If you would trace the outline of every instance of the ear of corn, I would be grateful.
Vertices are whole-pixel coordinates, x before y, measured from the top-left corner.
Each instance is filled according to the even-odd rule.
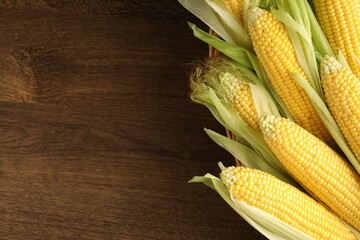
[[[266,115],[260,118],[260,127],[263,133],[265,141],[266,141],[279,160],[285,167],[298,181],[302,186],[313,194],[344,220],[358,230],[360,230],[360,176],[352,167],[348,162],[330,148],[323,142],[310,133],[293,122],[287,119],[270,115]]]
[[[249,13],[249,30],[250,36],[253,42],[254,49],[260,61],[269,77],[270,82],[278,96],[279,96],[291,114],[295,122],[315,135],[330,145],[334,146],[334,141],[321,120],[306,93],[292,78],[290,73],[297,72],[306,78],[305,74],[297,61],[294,48],[283,24],[279,21],[268,11],[258,8],[253,8]]]
[[[250,87],[248,82],[243,79],[239,78],[232,74],[228,72],[224,72],[219,74],[220,86],[221,92],[223,92],[224,96],[230,103],[233,107],[236,112],[245,122],[249,126],[254,129],[259,131],[258,119],[259,117],[257,113],[256,108]]]
[[[235,200],[241,201],[260,209],[274,216],[307,234],[317,239],[357,239],[346,226],[332,213],[309,196],[290,185],[278,179],[271,175],[258,170],[244,167],[229,167],[222,170],[220,175],[222,180]]]
[[[232,107],[234,111],[248,126],[257,131],[260,131],[258,123],[259,114],[261,105],[271,105],[270,109],[264,112],[269,113],[278,114],[277,109],[268,95],[259,87],[254,85],[248,76],[228,59],[220,56],[208,60],[203,64],[199,65],[193,72],[190,79],[192,91],[191,96],[194,100],[199,99],[199,94],[206,86],[211,88],[214,90],[221,100],[227,103]],[[264,104],[258,103],[263,99]]]
[[[332,1],[322,0],[314,0],[313,3],[315,8],[315,12],[319,22],[334,52],[337,53],[339,49],[344,53],[351,69],[358,78],[360,77],[360,68],[356,58],[360,57],[360,0],[336,0]]]
[[[360,158],[360,80],[349,70],[345,67],[341,66],[339,62],[333,57],[325,57],[322,61],[320,66],[322,83],[324,91],[325,99],[331,113],[346,139],[349,146],[358,161]]]
[[[314,240],[314,238],[297,229],[282,221],[278,218],[258,208],[251,206],[246,203],[242,201],[237,200],[232,197],[229,191],[222,181],[218,178],[208,173],[203,176],[195,176],[188,182],[193,183],[197,183],[201,182],[214,190],[245,220],[253,227],[262,234],[269,239],[281,239],[304,240]]]

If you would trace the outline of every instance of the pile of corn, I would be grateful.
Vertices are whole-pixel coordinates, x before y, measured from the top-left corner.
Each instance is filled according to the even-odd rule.
[[[197,64],[190,76],[191,97],[195,102],[205,105],[219,122],[229,131],[227,137],[207,129],[206,134],[236,157],[236,166],[225,167],[220,161],[220,179],[210,174],[194,177],[190,182],[202,182],[214,189],[250,224],[269,239],[360,239],[360,10],[360,0],[315,1],[297,0],[178,0],[182,5],[206,23],[217,35],[213,36],[189,23],[196,37],[218,50],[220,54]]]

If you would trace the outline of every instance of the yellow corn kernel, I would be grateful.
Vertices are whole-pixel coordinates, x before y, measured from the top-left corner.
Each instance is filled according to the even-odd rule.
[[[260,118],[259,124],[265,140],[278,159],[294,178],[306,189],[311,192],[321,201],[325,204],[341,218],[358,230],[360,230],[360,176],[350,164],[338,154],[319,139],[304,129],[288,119],[271,115],[265,115]]]
[[[284,182],[269,174],[259,170],[242,167],[235,167],[231,166],[223,170],[220,175],[222,180],[227,187],[234,198],[247,204],[260,209],[276,217],[284,222],[316,239],[356,239],[349,229],[330,211],[306,194],[289,184]]]
[[[244,13],[243,12],[243,8],[244,0],[223,0],[230,12],[232,12],[236,18],[240,20],[241,24],[244,25],[244,21],[243,17]]]
[[[274,17],[269,11],[258,8],[254,8],[249,11],[249,33],[253,43],[254,49],[269,78],[270,82],[276,93],[281,99],[297,124],[306,129],[327,143],[331,146],[336,145],[330,134],[321,120],[305,91],[297,84],[290,74],[292,72],[299,72],[306,80],[307,78],[297,60],[295,51],[290,38],[283,24]]]
[[[244,80],[228,72],[224,72],[219,74],[221,92],[224,96],[229,102],[232,106],[235,111],[243,120],[247,125],[256,130],[260,130],[258,123],[258,116],[255,105],[251,90],[249,84]]]
[[[321,78],[325,99],[331,113],[344,136],[350,148],[357,159],[360,160],[360,81],[352,72],[342,65],[333,57],[326,56],[322,61],[320,65]]]
[[[315,0],[313,1],[317,18],[322,29],[329,42],[331,47],[335,54],[337,54],[339,49],[343,52],[350,67],[354,74],[360,79],[360,66],[358,66],[355,55],[360,58],[360,0],[336,0],[332,1],[322,0]]]

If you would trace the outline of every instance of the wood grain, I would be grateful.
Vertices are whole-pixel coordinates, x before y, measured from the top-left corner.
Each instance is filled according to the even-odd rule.
[[[260,235],[230,209],[216,193],[202,185],[186,183],[193,176],[209,172],[218,174],[216,162],[220,160],[228,164],[232,164],[232,157],[208,139],[202,130],[205,126],[220,132],[224,131],[206,109],[191,102],[188,96],[187,75],[194,60],[205,58],[207,54],[207,46],[194,38],[187,26],[187,21],[191,21],[206,29],[203,24],[180,6],[177,1],[53,0],[0,0],[0,214],[2,222],[0,226],[0,239],[224,239],[262,239]]]

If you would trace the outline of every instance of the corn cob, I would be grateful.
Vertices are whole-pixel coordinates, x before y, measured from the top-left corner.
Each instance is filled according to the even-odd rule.
[[[236,18],[240,20],[241,24],[244,25],[244,21],[243,17],[244,13],[243,12],[243,8],[244,0],[223,0],[230,12],[232,12]]]
[[[360,176],[352,167],[349,163],[319,139],[288,119],[271,115],[265,115],[260,118],[259,124],[265,140],[278,159],[303,187],[312,193],[320,200],[324,203],[341,218],[358,230],[360,230]]]
[[[223,57],[214,57],[216,58],[209,59],[203,64],[196,67],[190,78],[191,89],[192,91],[191,96],[194,101],[203,95],[201,93],[209,87],[213,89],[221,100],[228,103],[232,108],[235,114],[237,114],[247,125],[255,130],[260,131],[258,123],[258,116],[254,100],[250,86],[249,87],[250,81],[248,77],[228,59]]]
[[[343,134],[350,148],[357,159],[360,160],[360,108],[359,110],[360,102],[360,80],[349,70],[340,64],[335,58],[327,56],[322,61],[320,66],[321,78],[325,99],[331,113]]]
[[[269,78],[270,82],[278,96],[280,97],[295,121],[295,122],[315,135],[327,143],[331,146],[335,145],[333,139],[321,120],[305,91],[300,87],[290,75],[291,72],[299,72],[306,80],[307,78],[297,60],[295,51],[289,36],[284,25],[273,16],[269,11],[258,8],[254,8],[249,11],[249,33],[253,43],[254,49]]]
[[[316,15],[320,25],[331,46],[332,50],[337,53],[339,49],[343,52],[350,67],[354,74],[360,79],[360,68],[355,57],[360,57],[360,0],[337,0],[333,1],[321,0],[313,0]]]
[[[258,123],[258,116],[255,105],[251,90],[248,82],[228,72],[223,73],[219,74],[220,84],[220,90],[232,106],[235,111],[244,121],[247,125],[256,130],[260,130]]]
[[[259,170],[242,167],[235,167],[231,166],[223,170],[220,175],[222,180],[229,190],[233,197],[237,200],[245,202],[249,205],[260,209],[272,215],[316,239],[357,239],[346,226],[332,213],[323,206],[307,195],[296,188],[280,180],[269,174]]]

